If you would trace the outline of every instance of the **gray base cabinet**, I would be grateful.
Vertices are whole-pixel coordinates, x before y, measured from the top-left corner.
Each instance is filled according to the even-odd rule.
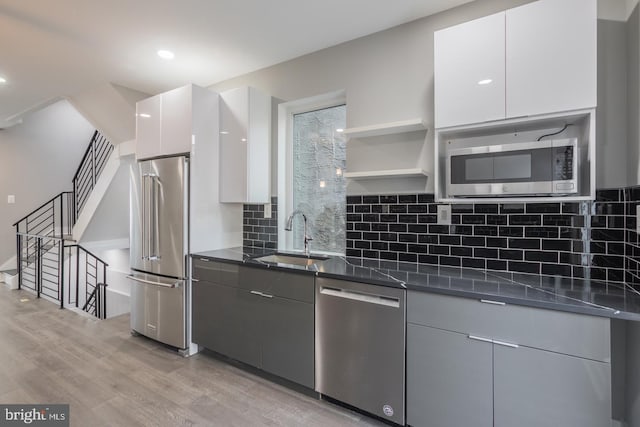
[[[193,318],[192,333],[193,341],[211,350],[253,366],[260,367],[261,363],[261,355],[258,314],[256,314],[254,297],[248,291],[204,281],[193,283]]]
[[[315,385],[314,356],[314,276],[242,266],[198,259],[193,260],[193,275],[196,280],[193,284],[193,311],[192,334],[194,342],[216,352],[312,389]]]
[[[310,388],[314,388],[314,315],[313,304],[282,298],[275,297],[263,304],[263,322],[261,326],[262,336],[262,369],[271,373],[306,386]]]
[[[439,427],[478,426],[511,427],[563,427],[567,426],[596,427],[610,426],[612,421],[611,399],[610,319],[432,294],[409,292],[407,300],[407,423],[412,426]]]
[[[491,390],[493,378],[492,367],[492,344],[471,340],[462,334],[413,324],[407,326],[407,420],[410,425],[439,427],[458,426],[493,427],[493,396],[486,391]]]
[[[551,352],[522,347],[516,349],[495,345],[494,350],[494,393],[495,397],[494,426],[501,427],[578,426],[583,427],[601,427],[611,425],[611,383],[610,364]]]

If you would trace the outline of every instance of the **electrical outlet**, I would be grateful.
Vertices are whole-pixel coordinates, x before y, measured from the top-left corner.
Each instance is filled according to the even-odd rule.
[[[451,209],[451,205],[438,205],[437,208],[437,224],[444,225],[450,225],[451,223],[451,214],[452,210]]]
[[[15,204],[15,195],[8,195],[7,199],[7,203],[10,204]]]
[[[271,203],[267,203],[265,204],[264,205],[264,218],[271,218],[272,216],[272,207]]]

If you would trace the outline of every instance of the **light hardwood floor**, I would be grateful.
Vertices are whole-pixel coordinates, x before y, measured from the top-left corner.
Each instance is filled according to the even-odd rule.
[[[370,418],[296,392],[202,353],[185,359],[169,349],[149,339],[131,336],[128,315],[100,321],[64,310],[25,291],[12,291],[0,283],[0,403],[69,403],[71,426],[92,426],[243,426],[380,426],[385,425]]]

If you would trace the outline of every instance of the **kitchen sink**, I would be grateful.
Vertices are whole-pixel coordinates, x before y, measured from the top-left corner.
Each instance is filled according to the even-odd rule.
[[[254,258],[254,260],[259,262],[281,264],[286,264],[300,266],[309,266],[321,263],[329,258],[325,256],[313,255],[306,255],[288,254],[276,253],[270,255]]]

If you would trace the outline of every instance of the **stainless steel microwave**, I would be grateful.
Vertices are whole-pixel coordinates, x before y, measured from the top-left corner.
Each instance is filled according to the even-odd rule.
[[[462,148],[446,150],[446,191],[449,196],[469,197],[506,196],[568,195],[578,193],[578,147],[576,138],[563,139]]]

